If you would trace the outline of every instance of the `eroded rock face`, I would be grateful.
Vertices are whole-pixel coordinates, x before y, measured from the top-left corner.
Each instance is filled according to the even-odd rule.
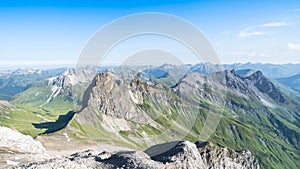
[[[252,82],[259,90],[260,92],[265,93],[274,100],[279,102],[282,103],[287,103],[287,101],[285,97],[275,86],[272,82],[265,77],[261,71],[258,71],[243,79]]]
[[[106,115],[113,117],[119,118],[123,118],[128,120],[139,121],[146,123],[148,120],[146,115],[141,111],[136,108],[135,104],[142,102],[140,99],[141,91],[139,90],[132,92],[130,85],[126,82],[118,78],[114,75],[110,73],[100,73],[95,76],[92,83],[88,88],[83,97],[83,107],[92,107],[96,108],[101,112]]]
[[[100,112],[105,115],[112,117],[133,121],[144,124],[152,124],[155,122],[147,115],[148,114],[137,106],[142,105],[146,99],[156,104],[156,102],[161,102],[161,104],[171,104],[169,102],[170,98],[164,93],[155,88],[149,86],[141,81],[137,78],[135,79],[125,80],[118,75],[108,72],[100,73],[96,75],[91,84],[86,91],[83,97],[83,109],[88,107],[96,108]],[[78,118],[83,114],[84,113],[79,113]],[[80,119],[77,121],[81,121]]]
[[[74,154],[69,157],[52,159],[50,160],[24,165],[16,168],[24,169],[23,168],[39,169],[56,168],[81,168],[97,168],[108,169],[112,168],[135,169],[176,169],[180,168],[183,169],[204,169],[208,168],[215,169],[229,168],[244,169],[258,169],[259,165],[249,151],[237,152],[224,148],[220,148],[210,143],[206,143],[204,144],[199,142],[195,144],[187,141],[178,141],[158,145],[151,147],[144,152],[140,151],[125,151],[112,154],[107,152],[103,152],[99,154],[90,150],[83,152]]]
[[[197,149],[196,145],[188,141],[174,141],[176,142],[172,142],[156,145],[151,147],[145,151],[151,158],[152,160],[163,163],[165,166],[165,168],[184,168],[188,169],[193,168],[207,168],[207,167],[203,162],[202,158],[198,150]]]
[[[227,148],[221,148],[208,142],[197,142],[195,143],[203,160],[203,163],[211,168],[218,169],[232,168],[243,169],[258,169],[259,167],[258,161],[253,156],[250,151],[246,150],[242,151],[237,151],[231,150]]]

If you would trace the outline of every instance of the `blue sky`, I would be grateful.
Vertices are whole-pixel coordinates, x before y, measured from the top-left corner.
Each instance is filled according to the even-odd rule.
[[[207,37],[215,47],[219,55],[220,59],[223,63],[246,62],[281,63],[300,63],[300,1],[279,0],[277,1],[262,1],[256,0],[249,2],[242,1],[216,0],[196,1],[198,0],[159,0],[105,1],[85,1],[81,0],[63,1],[54,0],[50,1],[15,1],[1,1],[0,6],[0,57],[1,61],[0,66],[39,65],[60,64],[71,64],[76,62],[82,48],[90,37],[98,30],[106,24],[117,18],[131,14],[145,12],[158,12],[169,13],[183,18],[197,26]]]

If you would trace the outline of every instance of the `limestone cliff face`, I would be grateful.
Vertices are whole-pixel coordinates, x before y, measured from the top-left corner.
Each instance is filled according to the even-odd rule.
[[[153,120],[147,115],[145,111],[139,108],[138,105],[142,105],[145,100],[149,100],[154,103],[159,101],[165,104],[171,104],[167,101],[171,99],[167,95],[155,88],[149,86],[138,79],[126,80],[119,78],[117,75],[107,72],[103,73],[100,73],[96,75],[91,84],[86,91],[83,97],[83,109],[88,108],[92,108],[96,109],[101,113],[108,116],[123,119],[134,121],[139,123],[146,124],[153,123]],[[84,113],[79,113],[78,118]]]
[[[90,150],[83,152],[74,154],[69,157],[52,159],[50,160],[24,165],[16,168],[23,168],[36,169],[41,168],[45,169],[52,168],[71,168],[75,169],[90,168],[96,168],[109,169],[113,168],[128,169],[202,169],[259,169],[259,165],[252,155],[249,151],[236,152],[225,148],[220,148],[210,143],[200,144],[199,142],[195,144],[187,141],[178,141],[176,142],[171,142],[158,145],[151,147],[144,152],[140,151],[124,151],[113,153],[104,152],[98,153]]]
[[[146,117],[144,113],[140,110],[138,110],[135,104],[141,103],[143,101],[141,95],[141,91],[136,91],[132,92],[131,86],[124,81],[116,78],[113,74],[109,73],[100,73],[95,76],[92,83],[88,88],[83,97],[83,108],[92,107],[96,109],[103,114],[112,117],[119,118],[123,118],[127,120],[131,120],[135,121],[146,122]]]

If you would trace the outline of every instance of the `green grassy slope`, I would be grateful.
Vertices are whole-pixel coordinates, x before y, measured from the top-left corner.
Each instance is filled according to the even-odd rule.
[[[89,139],[107,143],[112,142],[119,145],[126,145],[131,148],[144,149],[150,144],[136,140],[144,140],[145,135],[150,138],[154,135],[159,135],[167,131],[170,132],[163,137],[159,137],[161,142],[169,141],[184,136],[182,139],[193,141],[199,140],[199,135],[209,112],[213,113],[217,116],[222,116],[221,120],[216,130],[208,140],[214,143],[226,147],[239,150],[248,149],[252,152],[259,161],[262,168],[286,168],[297,169],[300,164],[300,157],[299,153],[300,145],[300,133],[299,114],[294,107],[289,107],[289,110],[279,104],[276,108],[267,107],[262,105],[259,101],[250,100],[231,93],[227,97],[227,101],[234,103],[231,107],[226,107],[222,115],[223,108],[208,101],[202,98],[198,98],[200,105],[188,110],[192,112],[185,111],[184,114],[185,119],[181,117],[174,126],[174,121],[179,117],[180,111],[180,107],[175,105],[167,107],[155,104],[150,100],[145,100],[143,104],[137,106],[147,112],[149,116],[153,118],[159,124],[164,127],[160,129],[153,128],[152,126],[139,124],[134,122],[128,122],[134,126],[134,130],[128,131],[120,131],[119,135],[108,131],[99,124],[80,124],[74,120],[71,122],[71,126],[81,131],[80,138]],[[185,130],[177,126],[179,125],[184,128],[188,128],[188,123],[194,121],[193,127],[189,130]],[[175,95],[173,99],[179,99]],[[99,117],[99,122],[101,121],[101,117]],[[212,107],[208,108],[211,103]]]
[[[298,169],[300,165],[300,110],[299,103],[291,98],[289,104],[284,105],[283,103],[272,102],[275,106],[266,106],[257,98],[241,96],[234,92],[227,92],[225,108],[212,102],[200,95],[190,96],[197,104],[184,100],[167,88],[159,88],[155,86],[150,86],[159,90],[170,98],[169,102],[166,106],[163,101],[157,100],[153,100],[145,95],[143,95],[144,100],[142,104],[137,104],[135,108],[144,111],[160,126],[156,127],[131,121],[125,121],[133,128],[130,130],[110,131],[103,123],[103,113],[96,108],[88,108],[91,117],[84,117],[85,122],[79,121],[76,117],[71,120],[68,127],[68,133],[73,139],[85,141],[90,140],[97,142],[105,143],[123,146],[136,149],[146,149],[151,144],[144,138],[151,138],[158,135],[161,136],[155,141],[164,142],[179,139],[185,139],[191,141],[198,141],[206,119],[209,113],[213,113],[214,117],[222,116],[220,122],[215,124],[217,128],[209,140],[215,144],[239,150],[248,149],[252,152],[259,161],[261,168],[285,168]],[[60,114],[65,114],[71,110],[80,110],[66,97],[58,97],[44,106],[40,107],[50,97],[49,88],[42,86],[36,86],[15,97],[12,102],[18,108],[12,109],[1,109],[0,118],[0,125],[6,126],[17,129],[23,133],[35,136],[45,131],[33,127],[32,123],[39,123],[47,121],[55,121]],[[167,86],[173,82],[173,79],[156,80],[157,83],[162,83]],[[205,90],[206,94],[221,94],[207,86]]]

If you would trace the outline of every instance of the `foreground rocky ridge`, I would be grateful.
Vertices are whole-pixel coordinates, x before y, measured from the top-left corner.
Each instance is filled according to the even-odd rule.
[[[9,128],[4,127],[0,126],[0,168],[8,168],[15,165],[25,164],[31,162],[48,159],[50,158],[59,157],[57,156],[52,154],[47,151],[40,142],[35,140],[31,137],[27,135],[24,135],[20,133]]]
[[[4,150],[5,149],[8,151],[12,152],[29,153],[40,153],[45,152],[45,150],[41,143],[37,141],[35,141],[32,137],[24,135],[20,133],[9,128],[3,127],[0,126],[0,150]]]
[[[208,142],[202,142],[192,143],[188,141],[178,141],[176,142],[171,142],[158,145],[151,147],[144,152],[140,151],[122,151],[114,153],[103,152],[98,154],[91,150],[83,151],[85,152],[76,153],[68,157],[61,158],[57,158],[40,162],[33,163],[17,167],[15,167],[20,169],[27,168],[36,169],[41,168],[45,169],[50,168],[100,168],[107,169],[114,168],[135,169],[140,168],[162,169],[160,168],[171,169],[179,168],[186,169],[196,169],[207,168],[218,169],[225,168],[252,169],[259,169],[259,164],[249,151],[242,151],[238,152],[224,148],[218,147]]]

